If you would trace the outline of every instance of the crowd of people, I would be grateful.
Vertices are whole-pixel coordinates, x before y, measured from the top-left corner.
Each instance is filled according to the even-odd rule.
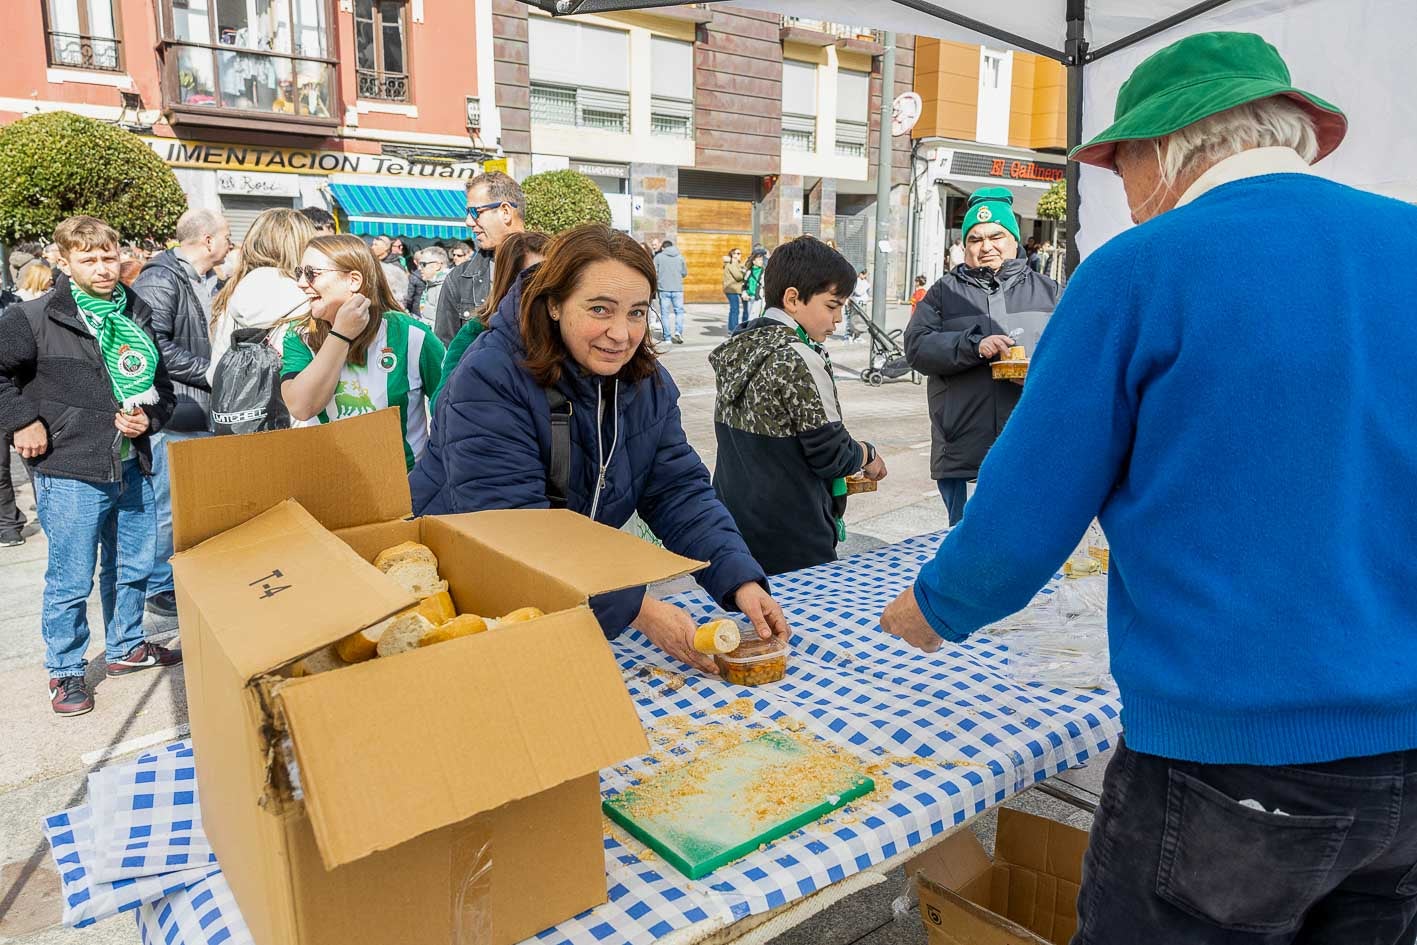
[[[1390,356],[1417,338],[1399,273],[1346,249],[1350,228],[1405,233],[1417,209],[1316,177],[1309,167],[1339,145],[1348,125],[1339,109],[1293,87],[1279,53],[1254,34],[1208,33],[1182,39],[1145,60],[1120,92],[1115,123],[1072,156],[1120,175],[1136,227],[1097,250],[1064,291],[1046,275],[1052,247],[1023,241],[1007,189],[976,190],[940,280],[916,279],[904,345],[910,365],[928,377],[932,471],[952,527],[918,577],[880,616],[881,629],[928,653],[1022,608],[1099,518],[1111,545],[1109,629],[1126,730],[1109,768],[1078,895],[1079,942],[1294,940],[1410,942],[1417,917],[1417,682],[1402,669],[1413,657],[1417,453],[1410,430],[1417,384]],[[596,223],[548,237],[524,230],[525,196],[513,178],[491,171],[467,184],[472,244],[412,249],[402,238],[341,236],[315,213],[270,209],[255,220],[235,261],[227,221],[209,208],[187,211],[167,248],[129,248],[103,220],[76,215],[58,226],[51,243],[11,251],[16,300],[0,317],[0,427],[28,466],[49,548],[42,617],[52,709],[63,716],[88,712],[86,604],[98,564],[108,676],[178,664],[181,653],[144,639],[143,611],[172,614],[169,443],[219,433],[229,366],[247,345],[267,352],[290,423],[317,424],[396,407],[415,512],[441,515],[497,508],[566,508],[616,528],[638,515],[669,550],[709,563],[695,578],[724,609],[742,612],[764,639],[791,634],[768,578],[835,559],[850,477],[883,480],[887,465],[874,444],[848,430],[825,342],[871,300],[871,284],[832,245],[807,237],[723,258],[730,337],[713,352],[717,464],[712,477],[684,435],[677,390],[652,335],[656,302],[663,344],[682,341],[684,260],[671,238],[651,246]],[[639,588],[598,596],[591,604],[609,638],[633,626],[672,657],[711,673],[688,614]],[[1234,272],[1234,235],[1311,230],[1330,242],[1329,266]],[[1051,325],[1031,355],[1026,383],[994,378],[990,365],[1017,347],[1022,316]],[[9,476],[0,490],[0,536],[16,530]],[[1242,337],[1266,338],[1260,355]]]

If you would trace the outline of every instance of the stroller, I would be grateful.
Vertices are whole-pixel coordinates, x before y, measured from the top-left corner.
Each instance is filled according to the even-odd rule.
[[[871,386],[879,387],[887,380],[896,380],[909,375],[913,383],[920,384],[920,377],[908,364],[902,345],[903,329],[888,332],[876,324],[862,308],[853,301],[848,301],[854,323],[865,325],[869,336],[870,348],[867,368],[860,373],[860,379]]]

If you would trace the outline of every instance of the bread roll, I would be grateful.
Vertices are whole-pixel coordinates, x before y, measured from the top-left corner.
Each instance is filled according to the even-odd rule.
[[[292,668],[291,674],[292,678],[304,677],[344,667],[348,664],[340,657],[335,645],[331,645],[315,652],[296,663]]]
[[[731,652],[737,648],[741,641],[739,628],[733,621],[726,619],[718,619],[704,624],[696,629],[693,645],[696,651],[706,654],[721,654]]]
[[[448,588],[447,582],[440,579],[435,565],[419,560],[408,560],[390,565],[385,573],[416,597],[422,599],[442,592],[446,592]]]
[[[428,563],[436,570],[438,562],[433,552],[426,546],[416,542],[409,541],[383,550],[376,557],[374,563],[379,570],[387,572],[393,565],[410,561],[420,561]]]
[[[450,595],[445,589],[422,599],[416,609],[433,624],[437,626],[451,620],[457,616],[456,610]]]
[[[478,615],[465,614],[457,616],[434,628],[423,636],[420,642],[419,646],[428,646],[461,637],[485,632],[488,628],[486,621]]]
[[[397,615],[388,621],[376,647],[378,657],[387,657],[417,649],[423,637],[433,629],[433,625],[421,614],[415,611],[408,611]]]
[[[496,621],[498,626],[530,621],[544,616],[544,612],[540,609],[535,607],[523,607],[508,613]]]
[[[350,635],[335,644],[336,650],[341,659],[348,663],[357,663],[372,659],[376,654],[377,644],[383,633],[393,618],[389,619]]]

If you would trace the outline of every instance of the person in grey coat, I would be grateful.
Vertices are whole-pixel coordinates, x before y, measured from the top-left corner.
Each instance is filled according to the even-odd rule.
[[[917,305],[904,335],[906,355],[912,368],[928,377],[927,395],[932,429],[931,472],[949,512],[949,525],[956,525],[964,513],[968,482],[977,478],[984,459],[1021,396],[1022,387],[1013,381],[993,379],[990,363],[1002,357],[1015,342],[1004,325],[1010,313],[1052,313],[1060,292],[1058,284],[1030,268],[1027,259],[1019,255],[1018,223],[1011,209],[1011,195],[1004,188],[984,188],[972,195],[965,217],[965,259],[962,265],[946,272]]]
[[[684,281],[687,275],[687,264],[672,239],[664,239],[660,251],[653,256],[657,276],[661,323],[664,341],[682,345],[684,326]]]

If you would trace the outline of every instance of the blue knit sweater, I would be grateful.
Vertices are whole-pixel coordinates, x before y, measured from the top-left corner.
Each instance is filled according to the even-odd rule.
[[[1109,618],[1112,670],[1121,690],[1126,741],[1135,750],[1194,762],[1274,765],[1316,762],[1417,748],[1417,323],[1417,276],[1390,253],[1393,242],[1417,231],[1417,208],[1311,176],[1277,174],[1231,182],[1108,242],[1075,273],[1037,350],[1021,402],[985,462],[965,517],[920,574],[915,593],[928,621],[946,639],[955,640],[1026,605],[1099,517],[1110,542]]]

